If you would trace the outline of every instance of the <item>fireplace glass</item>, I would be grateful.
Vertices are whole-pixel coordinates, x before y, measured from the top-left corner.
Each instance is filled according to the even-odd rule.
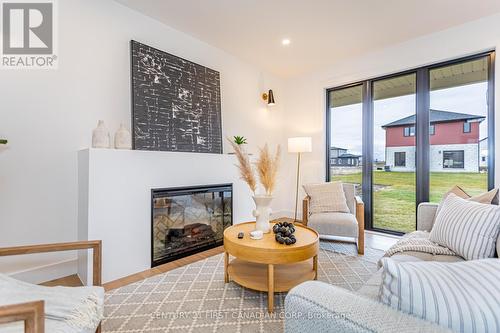
[[[211,248],[222,245],[224,229],[232,225],[232,184],[202,186],[166,189],[152,189],[152,267]]]

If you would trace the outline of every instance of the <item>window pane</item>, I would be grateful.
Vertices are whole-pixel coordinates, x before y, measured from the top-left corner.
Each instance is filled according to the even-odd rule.
[[[374,104],[374,139],[373,202],[373,227],[378,228],[406,232],[415,230],[416,201],[415,188],[415,120],[416,101],[415,90],[416,78],[415,74],[409,74],[373,82]]]
[[[405,167],[406,165],[406,153],[404,152],[395,152],[395,166],[401,167]]]
[[[488,67],[487,57],[435,68],[430,71],[430,104],[431,108],[430,119],[435,127],[435,134],[430,137],[430,201],[435,202],[440,202],[444,194],[457,184],[471,195],[477,194],[487,191],[488,155],[487,111]]]
[[[446,168],[454,168],[463,169],[464,167],[464,153],[463,149],[458,151],[443,151],[443,167]]]
[[[329,92],[330,108],[330,129],[331,133],[330,142],[330,177],[331,181],[338,180],[348,183],[353,183],[357,185],[357,194],[361,196],[362,165],[362,85],[358,85],[352,87],[331,91]]]

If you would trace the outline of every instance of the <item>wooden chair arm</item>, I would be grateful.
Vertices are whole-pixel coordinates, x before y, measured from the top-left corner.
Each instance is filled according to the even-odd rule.
[[[24,303],[10,305],[0,306],[0,324],[3,324],[20,321],[24,321],[25,333],[45,333],[44,324],[44,301],[36,301]]]
[[[81,241],[49,244],[35,245],[0,248],[0,256],[23,255],[25,254],[42,253],[74,250],[93,249],[93,285],[97,286],[101,286],[102,282],[102,244],[101,240],[93,240],[89,241]]]
[[[302,216],[303,214],[302,220],[302,224],[305,226],[307,226],[309,214],[309,202],[310,198],[311,197],[307,196],[303,199],[303,205]]]

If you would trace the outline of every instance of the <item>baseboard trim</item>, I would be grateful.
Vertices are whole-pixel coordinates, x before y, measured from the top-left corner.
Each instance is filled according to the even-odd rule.
[[[41,266],[31,268],[15,272],[9,273],[8,275],[14,278],[31,283],[38,284],[49,281],[57,279],[71,275],[76,274],[77,270],[77,258],[56,262]]]

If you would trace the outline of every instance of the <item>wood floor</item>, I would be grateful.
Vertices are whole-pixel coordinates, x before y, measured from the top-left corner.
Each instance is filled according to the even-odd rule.
[[[193,255],[170,262],[126,277],[106,283],[102,286],[107,290],[115,289],[124,286],[144,279],[155,275],[160,274],[191,263],[210,257],[217,254],[223,253],[223,246],[214,248]]]
[[[155,275],[167,272],[174,269],[218,254],[223,253],[223,247],[221,246],[183,258],[128,276],[123,278],[106,283],[102,286],[107,290],[110,290],[118,288],[144,279]],[[377,249],[385,251],[391,247],[398,239],[398,237],[367,231],[365,233],[365,246],[371,248]],[[82,286],[82,283],[76,274],[43,283],[41,285],[50,286],[54,286],[58,285],[67,286]]]
[[[400,236],[386,235],[381,233],[369,231],[365,231],[365,247],[386,251],[400,239]]]
[[[46,286],[60,286],[75,287],[82,286],[82,283],[80,279],[77,275],[78,274],[75,274],[61,278],[41,283],[41,285]]]

